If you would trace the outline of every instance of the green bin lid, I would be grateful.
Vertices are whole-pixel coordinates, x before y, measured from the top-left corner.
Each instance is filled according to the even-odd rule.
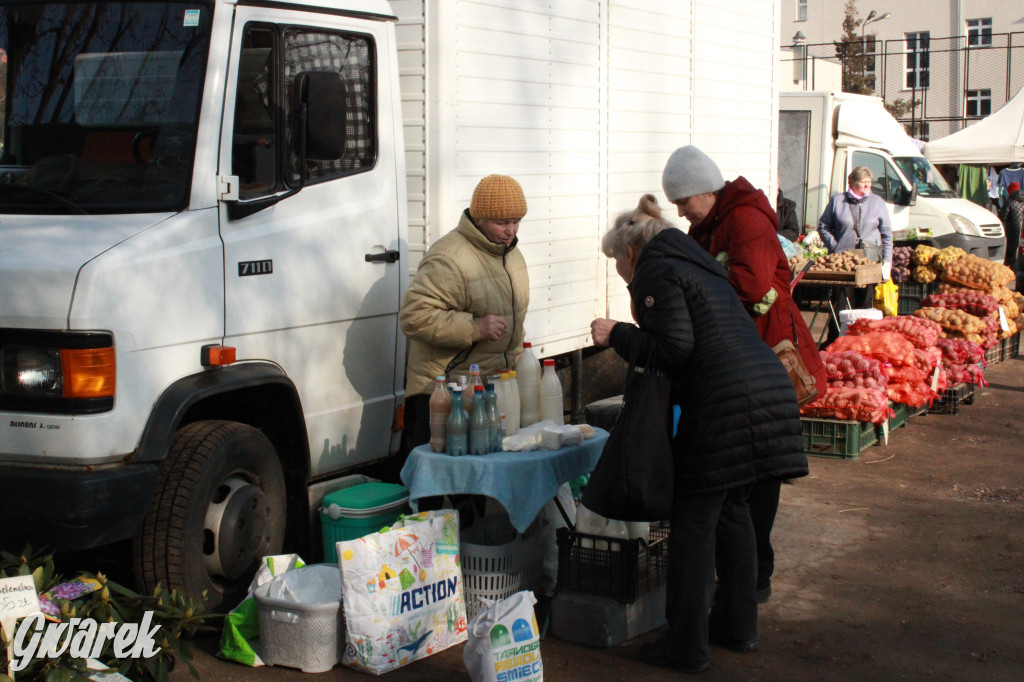
[[[381,482],[368,482],[345,488],[330,493],[323,498],[323,507],[335,504],[342,509],[354,509],[361,510],[381,507],[407,498],[409,494],[408,488],[400,484]]]

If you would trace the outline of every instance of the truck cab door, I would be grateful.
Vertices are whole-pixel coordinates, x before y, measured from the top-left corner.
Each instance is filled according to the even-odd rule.
[[[271,362],[281,366],[294,383],[302,404],[310,449],[311,476],[323,475],[390,455],[395,409],[402,392],[404,349],[396,319],[400,300],[400,260],[407,247],[401,242],[396,139],[393,132],[387,32],[384,23],[355,17],[317,15],[274,7],[237,6],[234,24],[221,144],[220,173],[238,194],[221,200],[220,217],[225,254],[225,342],[237,348],[238,359]],[[341,103],[328,119],[336,129],[303,136],[304,105],[327,100]],[[327,98],[304,91],[327,85],[338,89]]]
[[[894,241],[905,237],[910,221],[910,213],[911,207],[905,198],[913,194],[913,186],[909,184],[888,155],[872,149],[855,149],[849,154],[845,176],[848,177],[850,172],[858,166],[865,166],[872,172],[872,192],[884,200],[891,219]]]

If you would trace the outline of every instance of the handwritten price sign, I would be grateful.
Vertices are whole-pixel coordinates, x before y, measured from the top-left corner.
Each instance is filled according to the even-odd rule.
[[[38,598],[33,579],[31,575],[25,575],[0,579],[0,623],[9,640],[14,634],[14,627],[18,618],[40,611]]]

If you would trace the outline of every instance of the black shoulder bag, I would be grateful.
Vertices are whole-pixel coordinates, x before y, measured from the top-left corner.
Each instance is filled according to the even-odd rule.
[[[644,368],[636,367],[637,347],[631,353],[621,410],[608,438],[601,456],[583,492],[581,502],[589,509],[607,518],[626,521],[658,521],[670,518],[673,499],[673,479],[671,379],[656,370],[653,351]]]

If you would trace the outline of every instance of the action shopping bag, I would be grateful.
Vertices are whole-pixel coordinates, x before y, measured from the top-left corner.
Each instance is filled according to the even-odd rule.
[[[390,529],[337,544],[342,583],[342,598],[346,627],[346,644],[342,663],[361,671],[381,674],[465,641],[468,635],[461,566],[459,559],[458,513],[453,510],[437,510],[401,517]]]

